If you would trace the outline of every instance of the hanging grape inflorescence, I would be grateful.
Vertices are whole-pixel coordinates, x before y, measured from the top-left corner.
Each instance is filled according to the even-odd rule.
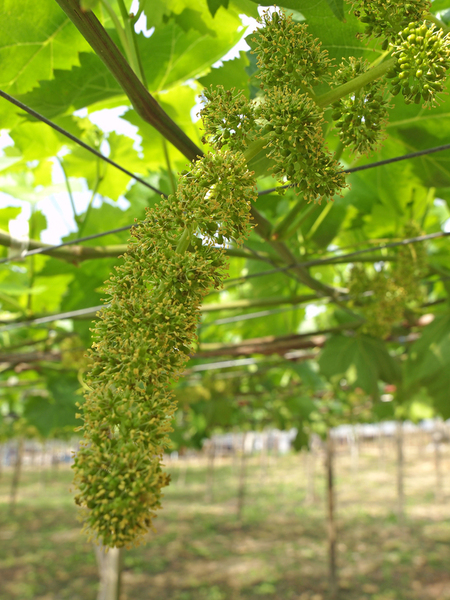
[[[325,145],[326,110],[330,109],[341,144],[359,154],[372,150],[383,138],[390,98],[382,71],[372,77],[369,63],[352,58],[336,68],[306,26],[279,12],[264,13],[254,41],[261,85],[259,96],[250,102],[242,92],[219,87],[204,91],[205,105],[201,112],[205,141],[211,150],[181,174],[176,193],[160,201],[132,231],[133,238],[121,264],[106,283],[107,303],[93,329],[94,342],[89,353],[90,367],[85,379],[85,401],[80,410],[84,440],[75,460],[76,502],[85,510],[87,531],[106,545],[119,547],[140,541],[152,524],[156,509],[160,507],[161,491],[170,481],[160,466],[176,404],[170,386],[182,373],[195,343],[202,299],[213,289],[219,289],[228,269],[224,248],[232,242],[241,245],[251,230],[250,205],[256,198],[255,179],[247,164],[250,158],[263,151],[271,161],[273,175],[283,184],[292,183],[308,203],[341,194],[347,184],[337,158]],[[392,83],[391,94],[401,91],[407,101],[435,104],[449,65],[449,44],[447,34],[424,20],[430,3],[416,0],[405,4],[387,1],[354,2],[355,13],[366,26],[364,35],[379,37],[395,59],[384,72]],[[392,280],[377,278],[387,313],[398,316],[405,311],[394,308],[411,302],[411,291],[420,270],[419,259],[401,255]],[[387,336],[392,322],[378,330],[379,314],[372,318],[364,307],[367,319],[366,333]],[[333,97],[325,107],[315,92],[317,85],[328,82]],[[354,270],[354,280],[369,286],[377,282]],[[354,81],[355,87],[349,94],[348,83]]]

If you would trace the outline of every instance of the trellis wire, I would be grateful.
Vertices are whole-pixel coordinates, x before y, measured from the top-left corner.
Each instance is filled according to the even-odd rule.
[[[109,303],[103,305],[48,315],[44,317],[40,317],[31,320],[15,322],[3,325],[0,329],[0,333],[2,332],[27,326],[39,325],[61,320],[73,318],[92,318],[98,312],[109,306]],[[220,319],[210,322],[200,324],[198,328],[200,330],[215,325],[220,325],[263,317],[290,311],[295,311],[310,303],[315,302],[323,303],[328,301],[328,297],[315,298],[311,298],[284,308],[269,309],[252,313],[245,313],[232,317]],[[424,303],[421,307],[426,307],[442,303],[446,300],[442,298],[431,302]],[[440,277],[433,281],[448,281],[450,277]],[[351,298],[349,294],[342,294],[341,300]],[[365,296],[371,296],[373,292],[369,291],[364,293]],[[321,333],[320,331],[307,335],[316,335]],[[224,306],[222,310],[232,310]]]
[[[43,122],[71,140],[123,172],[160,195],[167,197],[163,192],[152,186],[147,182],[100,153],[42,115],[0,89],[0,96],[17,106],[34,117]],[[356,167],[342,170],[344,173],[348,174],[397,162],[425,155],[450,149],[450,144],[447,144],[383,160]],[[63,243],[36,249],[23,254],[20,258],[25,258],[30,255],[48,252],[54,249],[75,244],[79,242],[104,236],[131,228],[134,224],[118,229],[110,230],[82,238],[76,239]],[[259,196],[271,193],[280,189],[284,189],[295,187],[295,183],[257,192]],[[11,257],[0,260],[0,265],[14,260],[18,257]],[[300,263],[293,266],[313,266],[312,264]],[[294,267],[290,266],[280,270],[287,270]]]
[[[83,148],[121,171],[156,193],[165,197],[167,196],[160,190],[156,188],[138,176],[102,154],[72,134],[37,112],[8,94],[1,90],[0,91],[0,96],[12,103],[37,119],[41,121]]]
[[[376,251],[425,241],[449,236],[450,232],[435,232],[435,233],[405,239],[397,242],[393,242],[360,250],[345,254],[307,261],[294,263],[283,267],[280,267],[265,271],[250,274],[226,280],[224,284],[232,284],[237,283],[261,276],[270,275],[299,267],[304,267],[319,266],[328,264],[332,264],[336,261],[357,256],[362,254]],[[383,257],[379,257],[379,261],[383,262]]]
[[[422,150],[375,162],[351,168],[345,169],[342,172],[346,174],[351,174],[357,172],[398,162],[438,152],[444,151],[450,149],[450,144],[447,144]],[[285,185],[276,187],[261,191],[258,195],[264,195],[283,189],[287,189],[296,187],[296,184],[287,184]]]
[[[0,264],[8,262],[25,258],[32,255],[44,253],[47,251],[49,251],[63,247],[72,245],[75,243],[72,239],[71,241],[63,242],[59,244],[46,246],[28,251],[23,254],[19,256],[8,257],[0,260]],[[86,241],[94,239],[105,236],[105,233],[97,233],[99,234],[94,234],[77,239],[76,242]],[[107,235],[121,232],[130,229],[133,225],[129,226],[127,225],[107,232]]]

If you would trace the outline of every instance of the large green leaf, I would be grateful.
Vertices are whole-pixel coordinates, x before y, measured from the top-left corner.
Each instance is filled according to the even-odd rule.
[[[221,21],[220,26],[209,27],[202,33],[193,29],[184,29],[173,21],[169,21],[165,27],[158,28],[150,38],[139,36],[138,46],[150,92],[157,92],[166,90],[208,71],[213,63],[220,59],[225,53],[235,45],[242,35],[236,30],[241,21],[236,17],[227,13]],[[188,18],[195,19],[197,15],[193,15]]]
[[[51,79],[55,69],[69,69],[78,63],[78,52],[90,49],[87,43],[54,0],[41,0],[37,2],[30,0],[2,0],[1,5],[0,36],[0,62],[2,66],[0,76],[0,88],[11,94],[22,94],[32,89],[41,80]]]
[[[24,409],[24,416],[30,424],[34,425],[43,437],[48,437],[53,434],[61,435],[65,432],[72,434],[74,426],[82,424],[75,417],[77,411],[75,403],[80,401],[80,397],[77,393],[80,388],[80,384],[74,374],[47,371],[46,376],[48,384],[48,390],[52,394],[48,397],[37,395],[33,395],[27,398]]]
[[[247,56],[245,52],[241,52],[239,58],[227,61],[221,66],[217,68],[213,68],[207,75],[198,79],[199,83],[205,87],[221,85],[226,89],[230,89],[234,88],[238,90],[243,90],[246,96],[249,97],[249,78],[247,72],[245,70],[249,63]]]
[[[400,376],[399,368],[394,359],[390,356],[385,344],[380,340],[364,335],[356,335],[352,337],[348,337],[339,334],[331,337],[327,342],[319,358],[320,372],[329,379],[345,377],[349,383],[364,390],[375,398],[379,397],[378,386],[379,379],[389,384],[397,382]]]
[[[125,192],[130,181],[130,177],[125,173],[97,158],[93,158],[91,154],[82,148],[76,148],[73,152],[65,156],[63,161],[65,170],[69,177],[84,177],[92,191],[96,188],[97,194],[116,200]],[[138,153],[133,147],[133,140],[126,136],[111,132],[107,138],[109,149],[109,158],[134,173],[145,173],[145,166]]]
[[[79,65],[75,65],[71,70],[55,70],[53,79],[49,81],[40,81],[38,86],[26,94],[18,96],[19,100],[50,119],[62,114],[90,106],[103,101],[118,97],[123,103],[127,103],[123,90],[102,62],[95,54],[83,52],[79,56]]]
[[[405,387],[410,390],[414,390],[420,386],[424,386],[434,401],[437,409],[444,418],[450,418],[450,312],[446,311],[444,314],[437,316],[433,322],[424,328],[419,339],[411,346],[405,370]]]

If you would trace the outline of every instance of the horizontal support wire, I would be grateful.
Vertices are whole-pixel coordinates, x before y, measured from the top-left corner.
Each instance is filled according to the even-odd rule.
[[[108,306],[107,304],[103,305],[59,313],[24,321],[8,323],[0,327],[0,332],[8,331],[19,328],[44,324],[53,322],[58,320],[62,320],[76,318],[90,318],[95,317],[96,313]]]
[[[117,233],[128,230],[136,224],[132,224],[111,230],[105,233],[94,234],[73,240],[54,245],[50,245],[28,251],[27,252],[16,257],[10,257],[0,260],[0,264],[13,261],[14,260],[21,260],[29,256],[43,253],[57,249],[67,246],[73,245],[75,243],[86,241],[112,234]]]
[[[123,172],[140,183],[163,197],[168,197],[162,191],[152,186],[147,182],[100,153],[45,117],[6,93],[0,90],[0,96],[17,106],[35,118],[40,120],[85,149]],[[388,248],[445,236],[450,234],[446,232],[440,232],[426,236],[422,236],[354,252],[353,253],[298,263],[294,263],[285,267],[270,270],[260,274],[252,274],[244,277],[248,279],[253,277],[286,271],[298,267],[307,267],[330,263],[334,260],[351,257],[374,250]],[[450,149],[450,144],[448,144],[368,164],[341,171],[347,174],[369,169],[425,155]],[[69,241],[32,250],[23,254],[20,259],[26,258],[28,256],[48,252],[52,250],[105,236],[130,229],[136,224],[134,223],[123,227],[75,239]],[[295,183],[258,192],[259,196],[283,189],[295,187]],[[9,257],[0,260],[0,265],[17,259],[18,257]],[[230,283],[235,280],[229,280],[225,283]],[[244,278],[236,278],[236,282]]]
[[[281,313],[288,312],[292,312],[301,308],[305,304],[312,302],[308,301],[301,304],[296,304],[292,306],[281,308],[264,310],[252,313],[246,313],[239,315],[234,316],[215,320],[211,322],[201,323],[198,328],[202,330],[212,326],[221,325],[265,317]]]
[[[439,146],[430,148],[383,160],[342,170],[342,173],[349,174],[382,166],[430,154],[447,150],[450,150],[450,144],[449,144]],[[270,188],[259,192],[258,196],[269,194],[277,191],[281,189],[286,189],[295,188],[297,184],[286,184],[286,185]]]
[[[156,188],[141,178],[104,155],[99,152],[78,138],[40,114],[3,91],[0,89],[0,96],[12,103],[37,119],[43,122],[55,130],[97,157],[126,174],[130,177],[163,197],[168,197],[162,191]]]
[[[24,327],[46,324],[59,320],[93,318],[105,308],[110,307],[109,303],[105,304],[61,313],[58,313],[24,321],[19,321],[7,323],[0,327],[0,333]],[[291,306],[283,308],[270,309],[253,313],[244,313],[236,316],[199,324],[198,329],[201,330],[214,325],[221,325],[233,322],[244,321],[300,309],[304,306],[313,302],[318,303],[322,303],[329,300],[326,297],[305,299],[303,302],[297,302]],[[445,299],[440,297],[440,299],[422,304],[422,308],[443,303]],[[441,277],[433,280],[433,283],[440,281],[448,281],[450,277]],[[353,297],[348,294],[343,294],[338,300],[347,300]],[[371,297],[374,293],[370,290],[362,294],[366,297]],[[322,332],[312,332],[304,335],[315,335]],[[224,305],[223,310],[234,310]],[[278,304],[283,304],[282,298]]]
[[[304,267],[319,266],[336,263],[345,259],[380,250],[407,245],[413,243],[417,243],[449,236],[450,232],[437,232],[412,238],[406,238],[403,240],[363,249],[349,253],[301,262],[293,263],[289,265],[259,272],[228,279],[224,281],[224,285],[227,285],[226,290],[231,283],[231,285],[255,278],[282,272],[299,267]],[[383,262],[383,257],[379,257],[379,262]]]

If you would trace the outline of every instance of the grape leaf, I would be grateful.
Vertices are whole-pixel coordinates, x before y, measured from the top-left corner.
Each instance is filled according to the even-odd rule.
[[[2,66],[0,74],[0,88],[13,95],[26,93],[35,86],[39,80],[47,80],[52,78],[55,69],[69,69],[78,63],[78,52],[91,49],[88,44],[65,14],[53,0],[41,0],[37,3],[33,0],[3,0],[0,24],[0,62]]]
[[[215,17],[215,15],[218,9],[222,6],[226,9],[228,8],[229,0],[207,0],[208,7],[212,17]]]
[[[337,377],[345,377],[350,384],[363,389],[377,399],[379,397],[378,384],[379,379],[387,383],[395,383],[400,377],[399,367],[395,361],[389,354],[385,345],[381,340],[364,335],[357,335],[353,337],[348,337],[339,334],[331,336],[319,358],[319,365],[321,373],[329,379]]]
[[[405,369],[405,389],[413,390],[420,386],[424,386],[434,401],[436,407],[444,418],[450,418],[449,390],[450,386],[450,311],[436,317],[433,322],[424,328],[420,338],[411,346]]]

